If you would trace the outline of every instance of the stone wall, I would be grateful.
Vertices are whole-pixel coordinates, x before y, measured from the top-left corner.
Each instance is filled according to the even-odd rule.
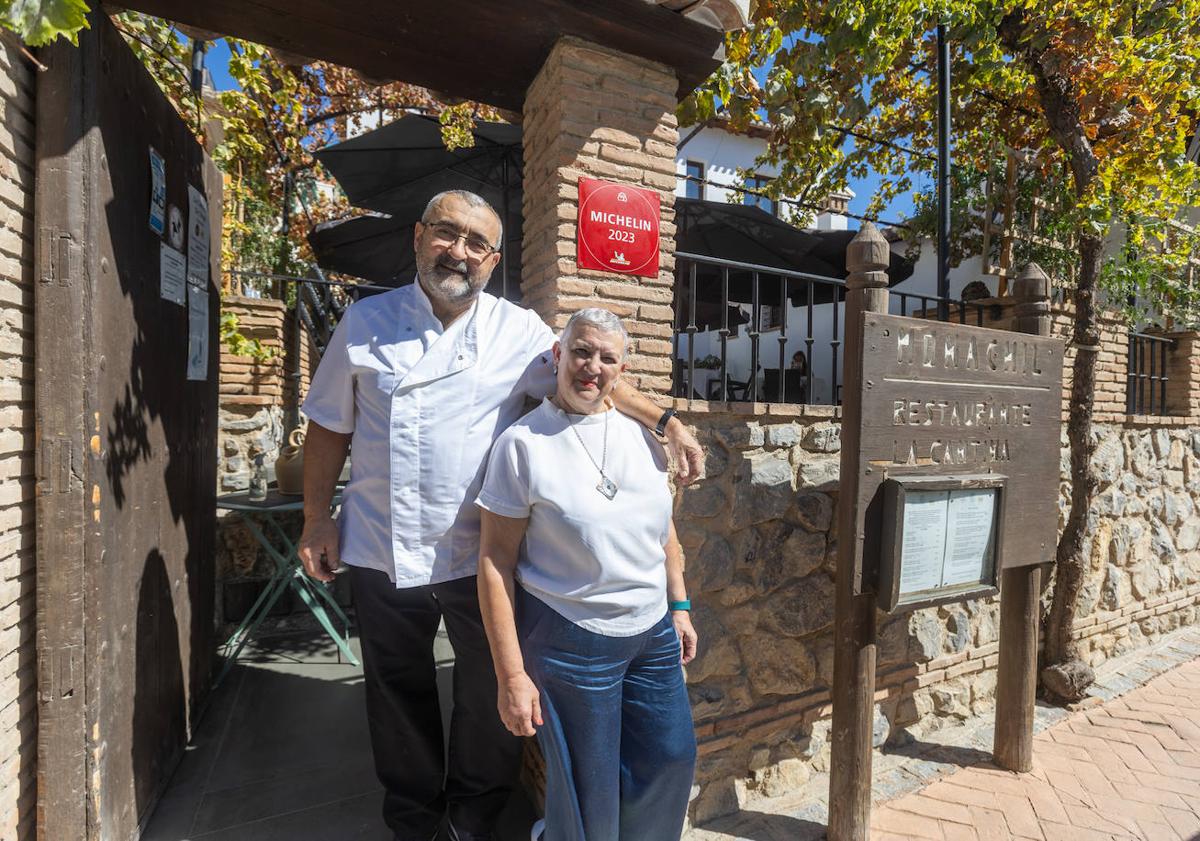
[[[256,339],[275,356],[261,361],[249,356],[233,355],[225,345],[221,347],[219,390],[219,493],[247,489],[252,468],[251,453],[256,449],[266,452],[269,462],[275,458],[284,435],[285,348],[284,333],[287,311],[282,301],[229,296],[222,301],[222,313],[232,313],[237,319],[239,332],[248,339]]]
[[[687,578],[702,650],[687,672],[701,752],[692,820],[698,824],[764,797],[780,795],[828,767],[833,603],[840,438],[837,408],[764,404],[711,404],[678,400],[674,404],[708,449],[705,478],[677,494],[676,523],[687,554]],[[1091,664],[1148,643],[1167,630],[1200,621],[1200,414],[1166,419],[1125,415],[1124,374],[1127,335],[1116,321],[1106,321],[1097,400],[1100,488],[1089,522],[1090,564],[1075,632]],[[994,707],[1000,605],[994,598],[880,618],[875,744],[902,742]],[[1064,518],[1070,492],[1066,435],[1062,440],[1060,508]],[[999,301],[990,326],[1004,326],[1009,303]],[[1054,317],[1057,335],[1069,329],[1069,312]]]
[[[35,583],[34,354],[33,270],[35,106],[35,79],[27,61],[8,39],[0,42],[0,312],[0,574],[0,839],[31,839],[35,832],[37,730],[36,725]]]
[[[276,355],[262,362],[250,356],[234,355],[223,345],[220,361],[219,494],[247,489],[253,466],[252,453],[261,450],[270,471],[289,431],[287,424],[306,392],[318,357],[306,330],[299,345],[294,341],[295,315],[279,300],[228,296],[222,301],[223,312],[231,312],[238,318],[238,331],[248,339],[256,339]],[[237,516],[219,516],[216,565],[217,584],[216,621],[219,626],[240,620],[275,567]],[[290,591],[280,601],[275,613],[283,616],[294,609]],[[302,519],[298,513],[285,526],[298,533]],[[300,354],[298,380],[295,375],[297,346]]]

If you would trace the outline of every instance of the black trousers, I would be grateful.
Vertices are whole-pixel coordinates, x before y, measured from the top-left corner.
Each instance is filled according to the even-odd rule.
[[[383,813],[386,822],[400,841],[428,841],[446,813],[457,830],[473,835],[489,834],[519,775],[521,742],[506,731],[498,714],[496,677],[479,609],[475,576],[428,586],[397,589],[383,571],[349,567],[363,657],[368,722],[377,774],[385,790]],[[444,759],[442,718],[440,713],[433,645],[439,622],[443,618],[455,655],[448,767]]]

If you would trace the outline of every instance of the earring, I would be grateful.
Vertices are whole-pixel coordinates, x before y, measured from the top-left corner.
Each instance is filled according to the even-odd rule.
[[[553,373],[556,377],[558,373],[558,365],[556,362],[553,366]]]

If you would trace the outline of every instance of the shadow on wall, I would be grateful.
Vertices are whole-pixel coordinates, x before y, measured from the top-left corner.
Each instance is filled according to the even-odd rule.
[[[152,805],[182,752],[177,734],[186,731],[186,713],[183,671],[178,642],[178,629],[170,579],[162,555],[155,549],[145,559],[137,601],[136,626],[135,680],[133,697],[131,758],[133,767],[142,771],[133,780],[137,816],[141,816]]]
[[[99,533],[84,548],[85,666],[88,689],[87,732],[68,736],[85,740],[95,768],[88,768],[89,819],[104,836],[131,837],[186,743],[189,715],[194,713],[209,679],[213,655],[212,598],[216,422],[216,288],[208,277],[199,293],[208,303],[208,380],[187,381],[188,309],[161,297],[160,285],[161,237],[148,226],[151,146],[166,159],[166,201],[188,215],[188,184],[203,188],[211,171],[191,133],[102,11],[95,11],[78,47],[57,54],[51,70],[62,115],[66,130],[52,133],[37,151],[42,159],[69,162],[81,175],[62,200],[73,215],[72,230],[81,238],[80,303],[86,322],[66,338],[81,342],[89,365],[82,374],[90,458],[83,462],[95,517],[86,524]],[[209,178],[212,203],[219,204],[219,182]],[[212,242],[219,246],[219,228],[214,226]]]

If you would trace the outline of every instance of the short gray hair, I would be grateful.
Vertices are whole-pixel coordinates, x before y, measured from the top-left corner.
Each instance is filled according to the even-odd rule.
[[[429,224],[435,210],[445,198],[450,197],[456,198],[473,208],[485,208],[490,211],[500,224],[500,234],[494,246],[498,249],[502,248],[504,240],[503,229],[503,220],[500,215],[490,203],[479,195],[469,191],[458,189],[454,189],[441,192],[433,196],[427,204],[420,218],[421,224]]]
[[[621,336],[623,343],[623,350],[622,361],[626,360],[630,352],[630,342],[628,333],[621,319],[609,310],[597,307],[577,310],[570,318],[564,328],[560,340],[563,347],[567,346],[577,326],[582,325],[590,326],[602,332],[615,333]]]

